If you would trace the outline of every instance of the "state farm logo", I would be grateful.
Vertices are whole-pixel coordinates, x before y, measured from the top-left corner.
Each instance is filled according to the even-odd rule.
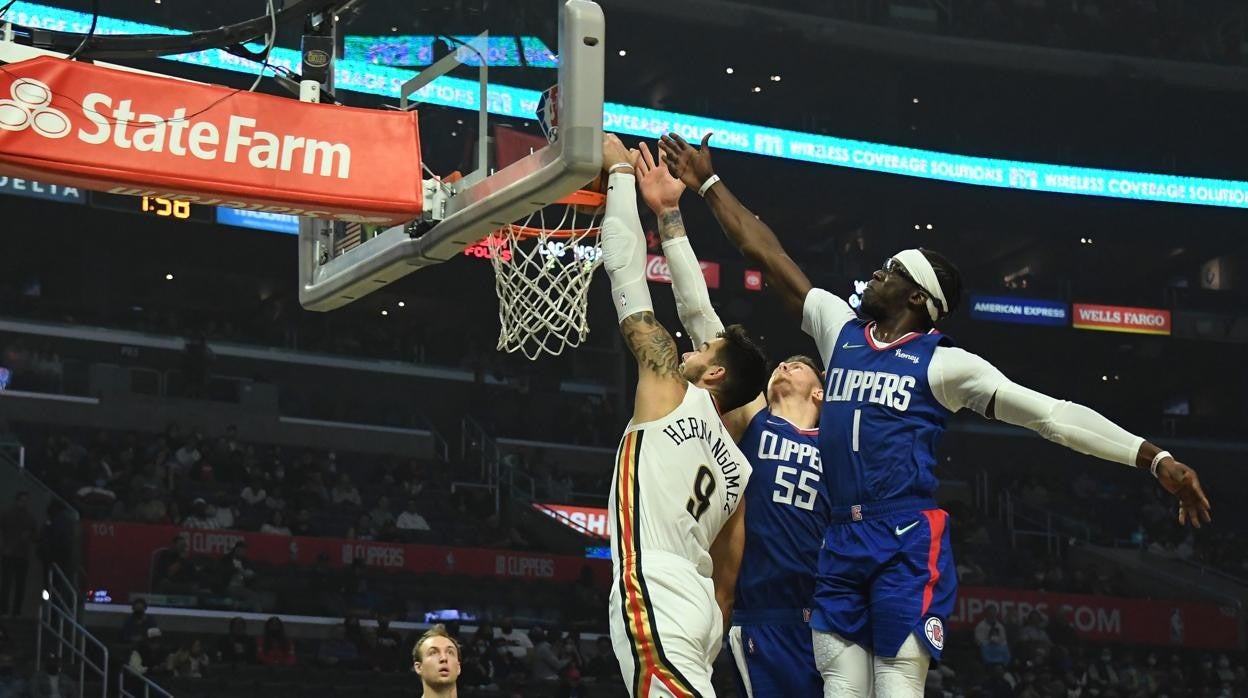
[[[352,152],[348,145],[294,134],[272,132],[259,128],[258,119],[238,114],[214,118],[219,112],[202,109],[190,114],[187,107],[178,107],[160,114],[142,112],[132,99],[117,99],[102,92],[90,92],[81,99],[81,115],[88,126],[75,131],[76,139],[85,144],[141,153],[189,158],[257,169],[288,172],[345,180],[350,176]],[[73,131],[67,114],[50,106],[53,94],[48,84],[29,78],[19,78],[10,87],[12,99],[0,100],[0,130],[20,131],[30,128],[42,136],[53,139],[63,138]],[[63,95],[73,102],[73,96]]]
[[[20,78],[12,83],[10,89],[11,99],[0,100],[0,129],[10,131],[20,131],[30,128],[43,137],[54,139],[64,138],[71,130],[69,119],[62,111],[51,107],[52,92],[46,84],[30,78]]]

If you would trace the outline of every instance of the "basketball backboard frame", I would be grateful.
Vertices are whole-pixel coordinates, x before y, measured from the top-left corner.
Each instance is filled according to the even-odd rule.
[[[492,174],[482,168],[457,182],[443,182],[433,178],[424,180],[424,217],[384,231],[341,254],[335,254],[334,238],[342,233],[344,224],[303,218],[300,223],[299,258],[299,302],[308,310],[327,311],[346,305],[418,269],[446,261],[460,255],[463,249],[503,226],[551,204],[579,189],[600,171],[603,128],[605,21],[601,8],[590,0],[562,0],[559,12],[557,107],[559,118],[557,136],[548,145]],[[404,86],[402,108],[408,108],[407,95],[429,80],[418,77]],[[485,121],[487,102],[483,97],[479,105],[481,123]]]

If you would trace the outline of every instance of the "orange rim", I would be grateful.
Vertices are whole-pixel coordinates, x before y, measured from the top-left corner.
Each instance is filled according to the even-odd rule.
[[[602,226],[594,226],[570,229],[549,229],[513,224],[508,224],[494,233],[494,237],[502,237],[509,232],[519,239],[526,239],[544,236],[549,239],[565,239],[584,236],[589,237],[597,236]],[[604,193],[585,190],[579,190],[558,200],[556,204],[575,206],[591,207],[597,209],[604,206],[607,198]]]

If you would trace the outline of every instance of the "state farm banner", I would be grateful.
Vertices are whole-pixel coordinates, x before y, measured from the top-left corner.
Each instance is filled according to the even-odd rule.
[[[1073,327],[1081,329],[1164,335],[1171,334],[1171,314],[1169,310],[1145,308],[1110,306],[1075,303],[1072,309]]]
[[[391,571],[567,581],[578,579],[584,566],[590,567],[596,583],[605,586],[610,583],[611,561],[536,552],[390,543],[330,538],[280,536],[240,531],[185,529],[173,526],[99,522],[83,522],[87,585],[92,589],[107,590],[115,599],[124,600],[127,593],[149,591],[155,558],[181,532],[188,536],[192,557],[222,557],[239,541],[247,542],[249,560],[270,565],[293,565],[311,568],[323,555],[331,568],[349,567],[357,557],[370,567]]]
[[[646,274],[648,280],[658,282],[672,284],[670,268],[664,255],[649,254],[647,259]],[[708,289],[718,289],[720,284],[720,266],[717,262],[699,261]]]
[[[987,607],[996,606],[1005,618],[1019,617],[1025,620],[1032,611],[1038,611],[1049,623],[1058,614],[1065,614],[1081,639],[1096,642],[1127,642],[1134,644],[1215,649],[1240,649],[1242,645],[1242,620],[1234,609],[1207,604],[1129,599],[1088,595],[1060,594],[1021,590],[978,587],[964,587],[959,590],[955,614],[947,620],[952,630],[970,630],[981,620]]]
[[[295,100],[44,56],[6,66],[0,77],[0,174],[114,193],[158,197],[207,205],[392,226],[411,220],[422,213],[422,178],[417,114],[304,103]]]
[[[535,503],[531,506],[538,511],[581,533],[605,540],[608,539],[607,519],[608,509],[599,507],[582,507],[551,503]]]

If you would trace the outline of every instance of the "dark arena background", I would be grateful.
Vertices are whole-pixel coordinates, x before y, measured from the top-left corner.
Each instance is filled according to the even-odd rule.
[[[300,307],[298,219],[0,175],[0,698],[94,696],[385,698],[422,695],[411,649],[428,627],[443,622],[462,647],[458,696],[627,696],[607,632],[611,568],[606,509],[618,441],[631,412],[637,368],[617,329],[605,280],[589,289],[588,337],[581,346],[535,360],[496,350],[499,312],[489,244],[406,277],[328,313]],[[962,305],[941,330],[1024,386],[1092,407],[1198,470],[1213,505],[1213,523],[1198,530],[1175,525],[1176,503],[1150,476],[1069,451],[1025,431],[962,412],[940,444],[940,505],[950,513],[960,588],[941,663],[928,672],[928,697],[1248,697],[1244,602],[1248,602],[1248,365],[1248,8],[1214,0],[601,0],[607,23],[604,128],[633,146],[675,129],[692,142],[716,129],[716,171],[777,235],[814,284],[851,300],[896,249],[925,246],[954,259],[965,283]],[[392,87],[489,29],[489,83],[534,95],[555,83],[556,0],[375,0],[339,4],[335,100],[373,110],[397,103]],[[9,1],[0,20],[38,45],[40,30],[99,35],[201,31],[269,15],[262,0]],[[682,210],[720,315],[761,335],[771,357],[818,353],[691,192]],[[418,108],[422,159],[436,172],[469,171],[482,143],[498,168],[517,132],[537,133],[538,115],[502,101],[481,133],[472,89],[443,89]],[[259,64],[214,48],[172,60],[138,55],[109,60],[145,70],[246,91]],[[653,214],[644,211],[655,312],[669,328],[679,328]],[[281,23],[270,60],[297,71],[304,28],[300,19]],[[725,650],[714,667],[717,695],[738,696]],[[299,81],[268,72],[256,91],[291,97]],[[412,168],[383,160],[361,163],[376,176]],[[475,86],[473,65],[449,76]]]

